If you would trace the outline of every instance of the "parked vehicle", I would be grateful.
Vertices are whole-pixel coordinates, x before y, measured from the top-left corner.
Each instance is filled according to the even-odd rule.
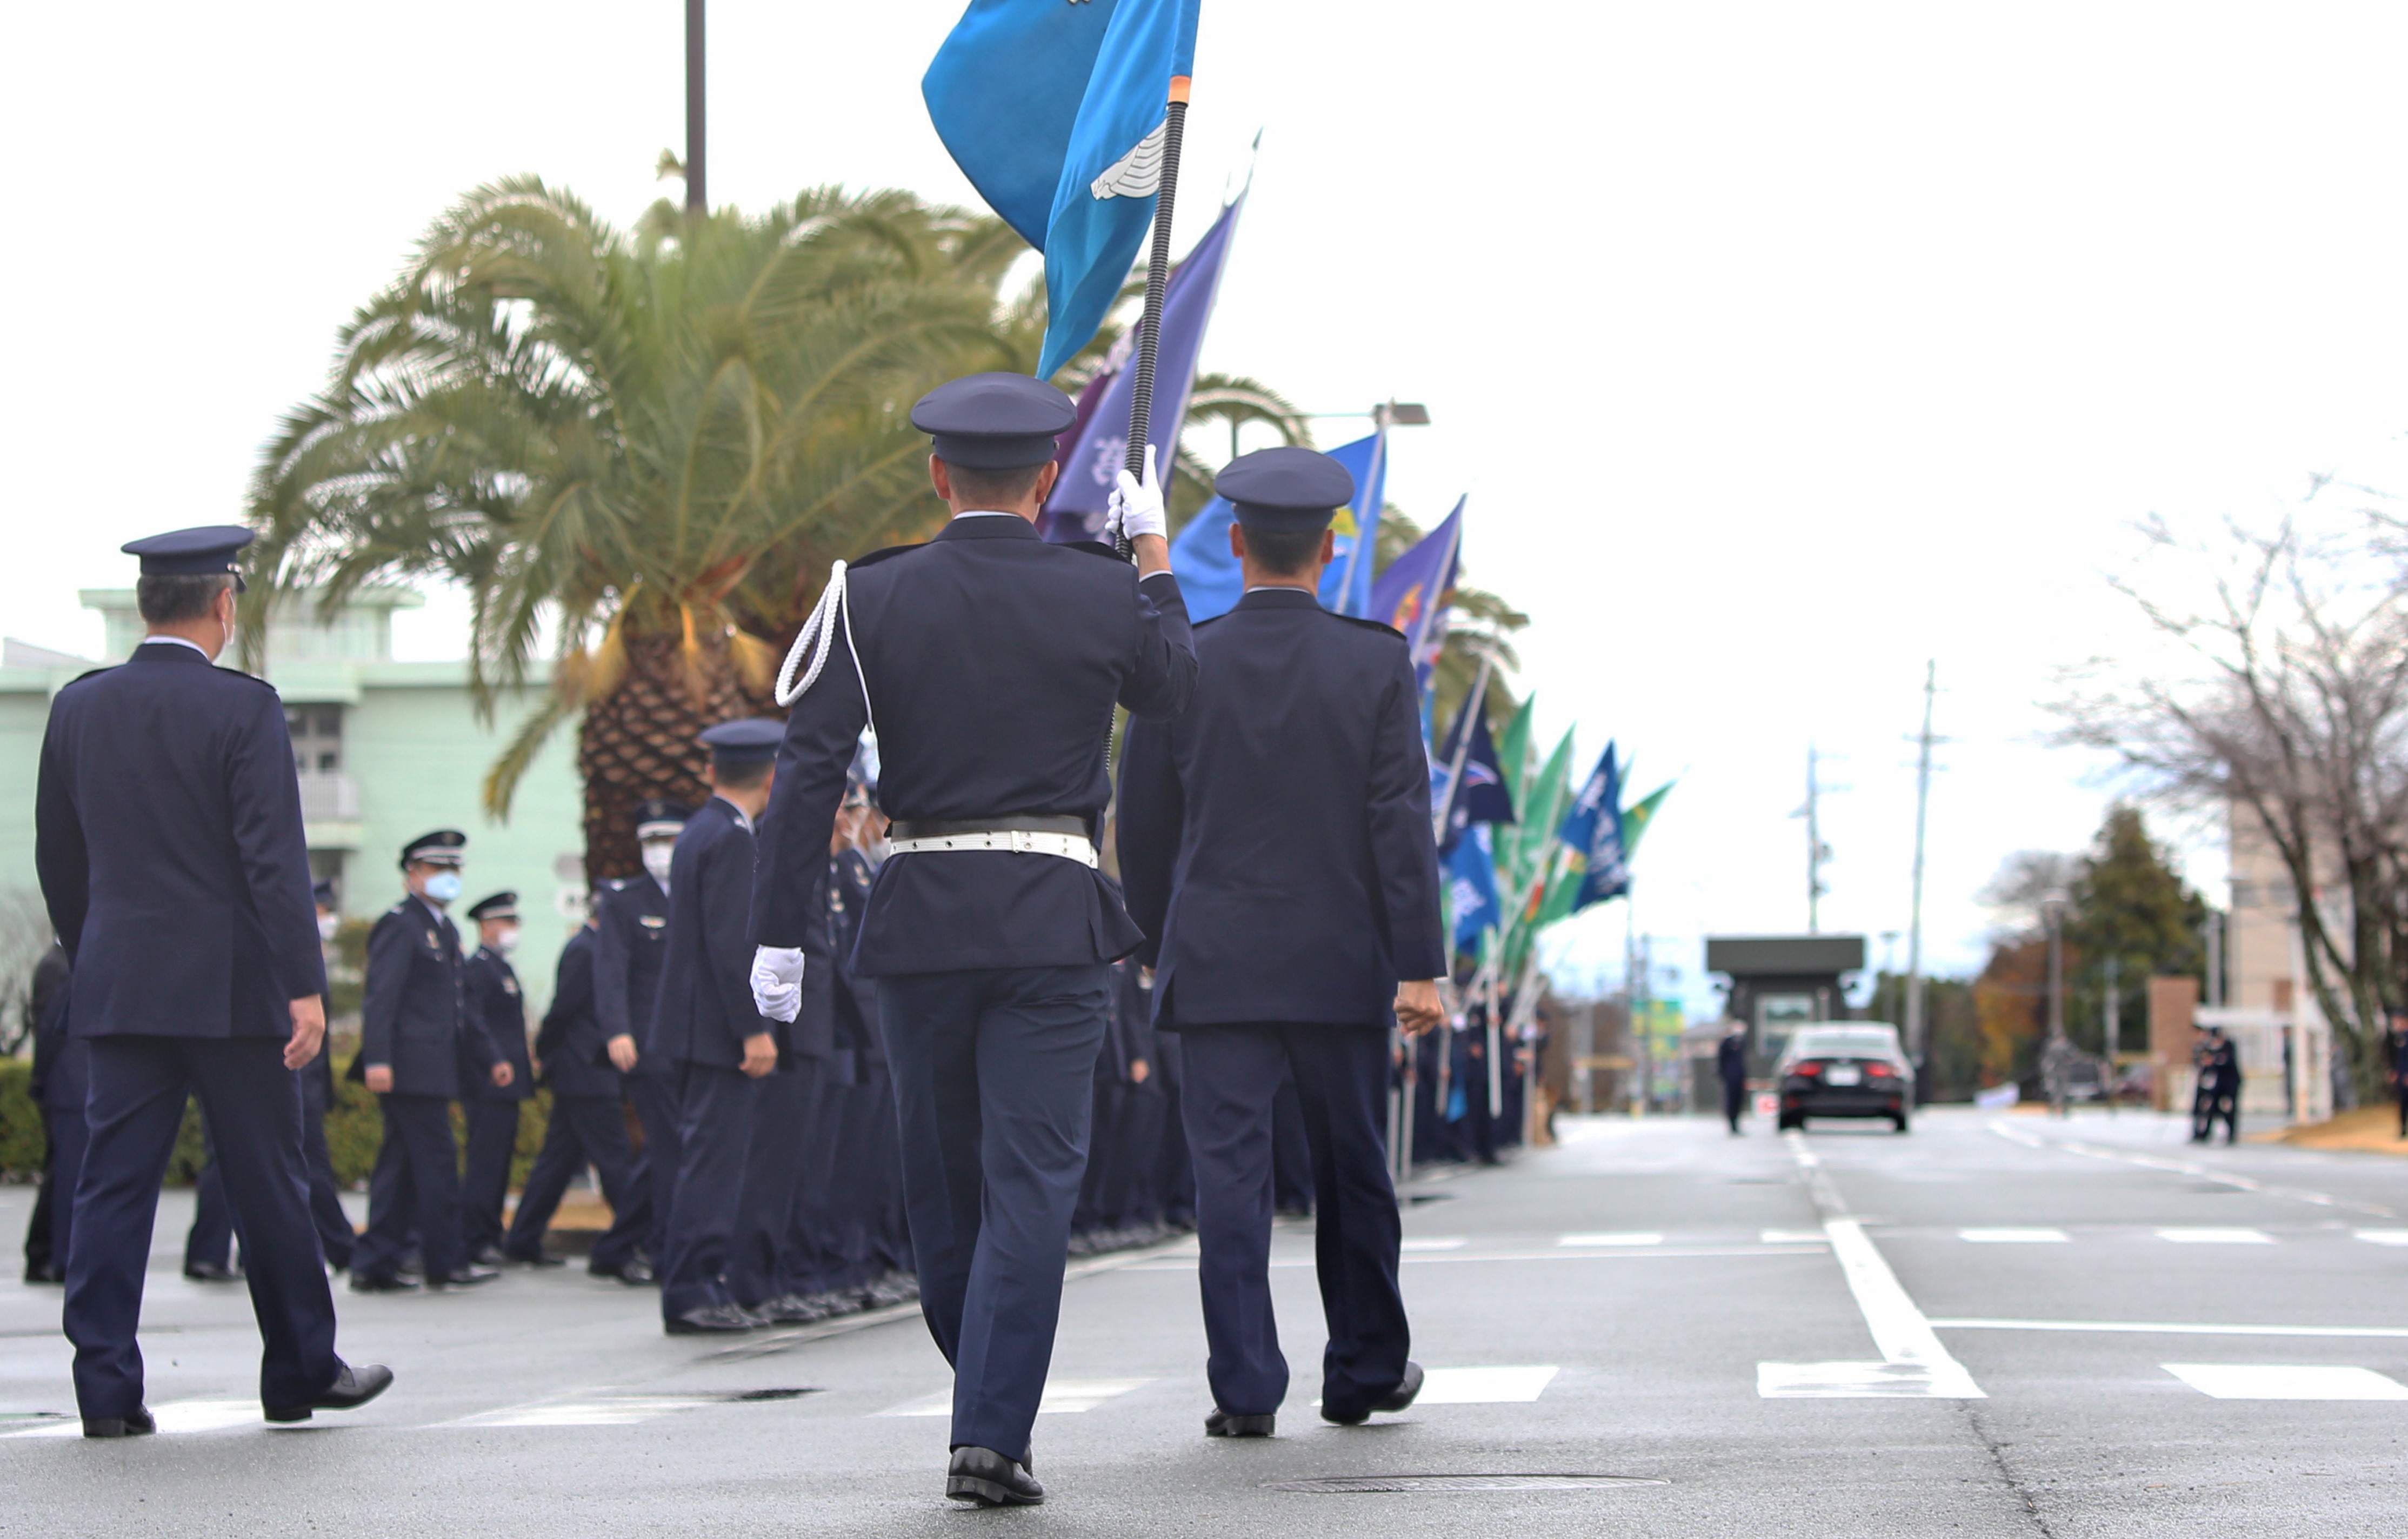
[[[1914,1098],[1914,1072],[1893,1025],[1869,1022],[1807,1023],[1795,1029],[1774,1072],[1780,1094],[1777,1126],[1784,1130],[1802,1129],[1809,1117],[1887,1118],[1899,1134],[1908,1132]]]

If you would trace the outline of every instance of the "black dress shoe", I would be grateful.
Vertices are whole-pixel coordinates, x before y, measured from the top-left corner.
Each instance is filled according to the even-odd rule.
[[[64,1280],[64,1270],[54,1265],[46,1263],[36,1266],[29,1265],[23,1279],[27,1284],[40,1285],[45,1284],[63,1284]]]
[[[951,1499],[974,1503],[982,1506],[1042,1504],[1045,1491],[1025,1464],[982,1446],[966,1446],[953,1449],[945,1494]]]
[[[539,1269],[565,1267],[567,1263],[565,1259],[540,1251],[531,1253],[506,1251],[501,1253],[503,1259],[509,1263]]]
[[[155,1420],[146,1407],[138,1407],[125,1417],[85,1417],[82,1423],[82,1435],[87,1438],[116,1438],[150,1434],[156,1431]]]
[[[479,1286],[494,1281],[501,1275],[500,1270],[480,1264],[469,1264],[447,1273],[435,1274],[428,1279],[429,1286],[437,1288],[462,1288]]]
[[[734,1333],[752,1330],[761,1323],[753,1314],[738,1305],[728,1303],[698,1307],[664,1321],[665,1332],[671,1335]]]
[[[812,1299],[789,1291],[752,1307],[752,1313],[767,1323],[779,1325],[806,1325],[817,1323],[828,1317],[827,1308]]]
[[[650,1265],[639,1257],[617,1265],[598,1265],[589,1264],[588,1271],[591,1276],[612,1279],[630,1287],[651,1286],[657,1281]]]
[[[240,1269],[206,1261],[186,1263],[183,1269],[183,1275],[192,1280],[217,1283],[242,1281],[245,1275]]]
[[[1205,1425],[1208,1437],[1269,1437],[1275,1434],[1275,1414],[1241,1415],[1229,1413],[1217,1407],[1208,1415]]]
[[[313,1400],[297,1406],[263,1408],[265,1420],[276,1423],[295,1423],[309,1420],[316,1409],[341,1410],[352,1409],[376,1398],[393,1384],[394,1375],[389,1368],[377,1364],[356,1369],[347,1364],[341,1364],[334,1383]]]
[[[387,1293],[417,1291],[422,1286],[417,1279],[394,1274],[362,1274],[354,1273],[348,1285],[351,1291],[362,1293]]]
[[[469,1258],[470,1264],[498,1268],[504,1264],[507,1259],[504,1252],[496,1245],[488,1244],[476,1250]]]
[[[1363,1423],[1372,1412],[1399,1412],[1409,1407],[1419,1394],[1425,1383],[1425,1373],[1418,1363],[1408,1360],[1401,1379],[1389,1394],[1363,1408],[1337,1408],[1325,1403],[1322,1412],[1323,1419],[1337,1425],[1354,1426]]]

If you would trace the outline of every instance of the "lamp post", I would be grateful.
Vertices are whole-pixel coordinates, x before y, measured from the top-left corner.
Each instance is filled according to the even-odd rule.
[[[2040,902],[2047,938],[2047,1009],[2046,1036],[2042,1057],[2043,1086],[2053,1112],[2059,1116],[2068,1115],[2067,1056],[2069,1050],[2065,1032],[2062,943],[2062,921],[2069,896],[2061,889],[2054,889],[2044,895]]]
[[[686,150],[684,160],[687,210],[691,214],[707,214],[709,207],[706,184],[705,64],[705,0],[685,0]]]

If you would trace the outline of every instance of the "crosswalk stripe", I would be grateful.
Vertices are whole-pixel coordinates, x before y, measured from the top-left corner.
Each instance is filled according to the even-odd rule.
[[[1652,1246],[1663,1244],[1664,1236],[1661,1232],[1599,1232],[1596,1233],[1568,1233],[1559,1236],[1556,1243],[1559,1247],[1573,1248],[1635,1246]]]
[[[2172,1243],[2208,1244],[2269,1244],[2273,1243],[2272,1237],[2258,1230],[2237,1228],[2161,1228],[2154,1231],[2157,1238]]]
[[[1960,1229],[1957,1232],[1960,1239],[1966,1242],[1979,1244],[2046,1244],[2070,1243],[2070,1237],[2064,1230],[2051,1228],[1994,1228],[1990,1229]]]
[[[2355,1238],[2364,1242],[2391,1246],[2408,1246],[2408,1230],[2391,1229],[2360,1229],[2353,1231]]]
[[[216,1431],[247,1425],[265,1427],[261,1403],[257,1399],[222,1399],[212,1398],[166,1402],[150,1408],[159,1434],[173,1435]],[[80,1437],[81,1419],[72,1417],[45,1421],[25,1430],[0,1434],[9,1437]]]
[[[1406,1239],[1401,1242],[1400,1250],[1405,1253],[1453,1251],[1463,1247],[1469,1243],[1466,1237],[1431,1237],[1433,1238]]]
[[[2408,1388],[2382,1374],[2361,1367],[2328,1365],[2202,1364],[2166,1363],[2159,1366],[2201,1393],[2224,1400],[2344,1401],[2408,1401]]]
[[[1041,1414],[1079,1414],[1154,1382],[1151,1378],[1076,1380],[1048,1379],[1039,1409]],[[925,1417],[951,1416],[953,1409],[953,1391],[947,1390],[911,1400],[875,1414],[881,1417]]]

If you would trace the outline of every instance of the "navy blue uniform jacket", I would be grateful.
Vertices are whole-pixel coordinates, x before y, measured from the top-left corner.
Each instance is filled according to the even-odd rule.
[[[552,999],[537,1035],[536,1055],[541,1059],[545,1081],[558,1096],[620,1099],[623,1089],[620,1073],[608,1063],[604,1035],[595,1010],[595,929],[580,926],[565,944],[558,960]]]
[[[290,1000],[324,992],[325,980],[290,737],[280,698],[264,681],[212,666],[202,653],[179,643],[139,644],[127,664],[81,676],[54,698],[41,751],[36,807],[36,863],[52,927],[73,961],[71,1030],[78,1036],[144,1034],[184,1037],[290,1036]]]
[[[752,893],[755,840],[732,803],[715,795],[689,819],[676,842],[669,886],[672,897],[658,1000],[652,1021],[652,1044],[665,1059],[734,1070],[742,1063],[744,1038],[766,1031],[780,1037],[783,1028],[757,1014],[749,983],[753,948],[746,941],[746,919]]]
[[[394,1094],[455,1099],[462,1094],[462,1066],[485,1072],[499,1057],[479,1023],[467,1013],[464,998],[460,940],[453,923],[413,895],[380,915],[370,931],[364,981],[361,1047],[349,1076],[361,1081],[367,1067],[382,1065],[394,1069]]]
[[[609,885],[601,896],[600,918],[594,943],[595,1011],[603,1045],[613,1036],[629,1035],[640,1049],[636,1074],[659,1073],[667,1068],[652,1043],[652,1026],[666,951],[670,899],[649,873]],[[593,1062],[608,1067],[607,1044],[596,1047]]]
[[[815,920],[815,896],[857,739],[873,714],[879,740],[881,808],[896,820],[969,821],[1016,815],[1075,815],[1095,838],[1111,790],[1105,756],[1115,702],[1140,718],[1167,719],[1185,708],[1197,664],[1177,580],[1165,573],[1140,583],[1133,567],[1087,548],[1048,543],[1016,515],[957,517],[929,544],[875,553],[848,571],[849,633],[840,626],[821,677],[791,708],[754,893],[750,934],[757,945],[803,948]],[[1127,955],[1143,938],[1100,874],[1074,860],[1006,850],[897,854],[880,866],[853,956],[863,977],[963,970],[1088,965]]]
[[[1231,612],[1197,628],[1199,677],[1193,704],[1174,723],[1132,722],[1124,744],[1117,844],[1130,912],[1149,935],[1156,1022],[1167,1028],[1229,1023],[1374,1024],[1389,1019],[1397,981],[1445,975],[1438,872],[1417,691],[1405,640],[1387,626],[1332,615],[1302,590],[1268,589],[1247,594]]]
[[[70,1034],[68,1024],[70,999],[69,979],[63,951],[54,945],[37,965],[29,1009],[36,1024],[35,1051],[30,1090],[36,1102],[50,1111],[82,1113],[87,1100],[89,1048]]]
[[[514,1101],[531,1099],[535,1090],[529,1058],[524,1002],[513,968],[495,951],[481,948],[463,963],[464,993],[468,1011],[487,1044],[513,1068],[512,1083],[506,1087],[493,1085],[489,1072],[480,1069],[469,1044],[476,1041],[477,1033],[464,1033],[461,1070],[461,1099],[494,1101]]]

